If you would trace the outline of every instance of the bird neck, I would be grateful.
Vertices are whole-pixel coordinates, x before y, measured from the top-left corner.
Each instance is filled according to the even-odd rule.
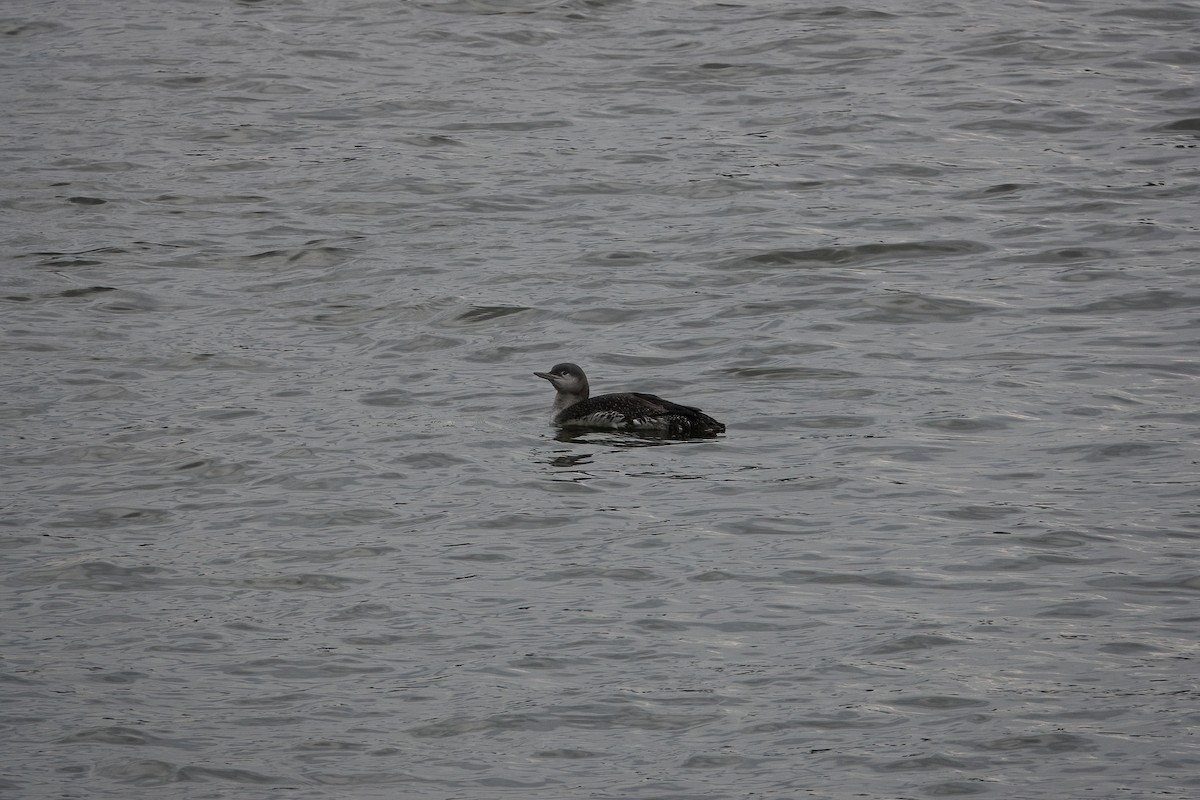
[[[589,391],[586,383],[578,392],[557,391],[553,409],[554,414],[560,412],[588,398]]]

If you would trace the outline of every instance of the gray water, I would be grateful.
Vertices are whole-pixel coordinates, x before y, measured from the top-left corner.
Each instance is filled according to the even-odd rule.
[[[1200,2],[783,2],[184,0],[11,0],[3,6],[3,281],[2,794],[22,798],[919,798],[972,795],[1006,798],[1193,797],[1200,789],[1198,399],[1200,395]],[[548,425],[552,391],[531,373],[567,359],[585,366],[597,391],[641,390],[699,406],[729,426],[718,440],[670,441],[613,434],[557,435]]]

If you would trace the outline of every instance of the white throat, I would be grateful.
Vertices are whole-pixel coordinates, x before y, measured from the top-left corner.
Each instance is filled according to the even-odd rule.
[[[552,415],[556,416],[563,411],[584,399],[583,395],[560,391],[556,393],[554,404],[552,407]]]

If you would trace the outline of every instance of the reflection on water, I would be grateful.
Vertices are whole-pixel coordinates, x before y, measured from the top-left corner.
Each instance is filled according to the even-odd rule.
[[[556,429],[553,438],[558,442],[600,445],[617,448],[652,447],[708,441],[724,438],[723,433],[705,436],[687,437],[672,436],[665,433],[634,431],[593,431],[577,429]]]
[[[580,453],[582,454],[564,455],[559,455],[550,459],[549,462],[552,466],[569,469],[581,465],[585,465],[591,461],[592,457],[591,453]]]

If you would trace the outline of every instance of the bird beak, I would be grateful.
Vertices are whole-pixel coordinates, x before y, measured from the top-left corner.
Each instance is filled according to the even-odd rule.
[[[551,374],[540,372],[534,372],[533,374],[536,376],[547,380],[553,382],[554,378]]]

